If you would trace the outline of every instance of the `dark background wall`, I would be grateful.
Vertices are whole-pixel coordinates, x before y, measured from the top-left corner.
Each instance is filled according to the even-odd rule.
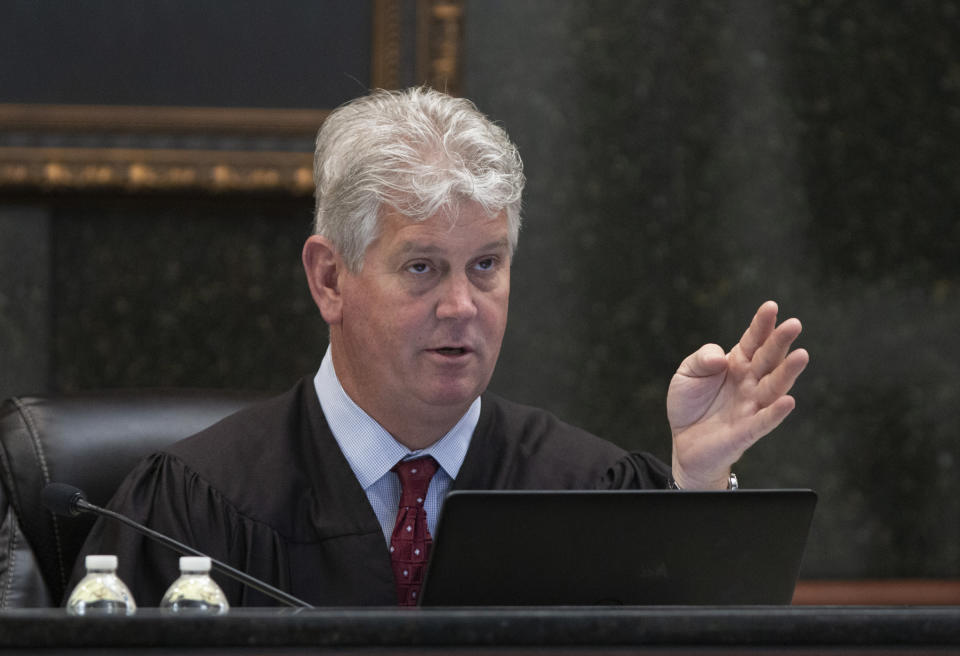
[[[960,174],[960,3],[936,0],[902,3],[855,3],[832,0],[669,1],[471,0],[465,4],[462,81],[464,92],[511,133],[525,157],[529,181],[507,341],[492,387],[519,401],[537,404],[614,441],[669,457],[669,436],[663,409],[667,381],[681,359],[707,340],[731,347],[762,300],[775,298],[785,316],[799,316],[806,327],[800,341],[814,359],[796,389],[798,408],[782,427],[747,454],[737,470],[748,487],[812,486],[821,497],[803,574],[810,577],[960,577],[960,505],[957,495],[960,424],[960,287]],[[122,386],[195,385],[281,389],[318,365],[326,336],[299,272],[299,248],[309,229],[311,199],[279,196],[59,195],[8,193],[0,197],[0,394]],[[290,81],[311,83],[312,63],[292,57]],[[43,102],[75,102],[76,89],[45,89]],[[249,33],[278,43],[281,29],[268,21]],[[60,24],[45,26],[48,39],[69,30]],[[276,107],[266,95],[242,102]],[[135,20],[129,9],[103,15]],[[300,11],[310,3],[289,2],[288,11]]]
[[[747,454],[737,470],[750,486],[811,486],[819,492],[820,503],[804,571],[811,576],[957,576],[960,572],[960,505],[957,500],[960,372],[960,256],[960,15],[956,2],[886,3],[644,0],[635,2],[472,2],[468,16],[465,92],[508,127],[525,155],[529,179],[525,230],[515,268],[512,325],[496,385],[514,397],[553,408],[572,421],[623,443],[669,453],[662,403],[669,377],[682,357],[707,340],[731,347],[762,300],[776,298],[784,316],[799,316],[806,327],[800,341],[813,358],[796,389],[798,408],[782,427]]]

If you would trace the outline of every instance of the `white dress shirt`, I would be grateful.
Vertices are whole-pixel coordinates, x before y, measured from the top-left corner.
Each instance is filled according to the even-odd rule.
[[[465,414],[445,436],[427,448],[413,451],[396,441],[383,427],[361,409],[347,394],[337,378],[329,347],[313,381],[319,401],[333,435],[361,486],[365,491],[389,544],[398,511],[401,488],[398,476],[390,470],[399,460],[431,455],[440,465],[430,484],[424,504],[430,534],[435,534],[440,507],[463,462],[480,415],[481,401],[479,397],[473,402]]]

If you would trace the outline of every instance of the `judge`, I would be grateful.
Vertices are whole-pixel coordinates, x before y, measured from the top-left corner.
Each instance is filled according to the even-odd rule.
[[[747,448],[778,425],[795,406],[788,392],[809,360],[805,350],[790,350],[802,327],[795,318],[777,324],[777,304],[764,302],[731,352],[707,344],[684,360],[671,382],[666,403],[674,448],[670,467],[648,454],[632,453],[566,423],[543,410],[517,405],[486,391],[499,354],[507,321],[512,255],[517,244],[524,177],[520,157],[507,135],[467,101],[420,87],[401,92],[374,92],[334,110],[319,131],[315,156],[316,213],[314,234],[306,240],[301,256],[311,294],[329,328],[329,347],[316,373],[301,380],[285,394],[241,412],[142,461],[119,488],[110,507],[316,605],[414,604],[444,495],[454,489],[580,489],[645,488],[722,489],[731,485],[731,467]],[[177,573],[176,555],[116,523],[97,521],[81,554],[117,553],[121,574],[142,606],[155,605]],[[269,605],[272,601],[231,581],[221,580],[232,605]]]

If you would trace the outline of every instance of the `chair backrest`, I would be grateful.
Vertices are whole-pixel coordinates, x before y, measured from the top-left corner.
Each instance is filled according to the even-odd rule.
[[[234,391],[173,389],[169,390],[119,390],[55,396],[12,397],[0,404],[0,587],[0,608],[56,606],[60,603],[76,557],[94,521],[92,517],[63,518],[55,516],[41,505],[41,490],[50,482],[66,483],[82,489],[90,502],[103,506],[109,501],[119,484],[140,458],[197,432],[267,395],[263,393]]]

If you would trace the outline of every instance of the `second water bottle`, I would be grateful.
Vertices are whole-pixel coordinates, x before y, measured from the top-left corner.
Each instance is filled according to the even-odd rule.
[[[160,603],[161,610],[166,613],[189,614],[226,614],[230,608],[224,592],[209,575],[211,564],[210,557],[180,557],[181,576],[169,587]]]

